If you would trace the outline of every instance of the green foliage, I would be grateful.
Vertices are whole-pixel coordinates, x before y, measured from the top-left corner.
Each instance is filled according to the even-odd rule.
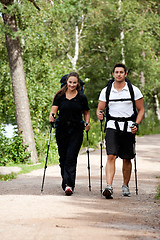
[[[98,148],[100,147],[101,135],[101,126],[100,121],[96,121],[96,123],[92,118],[90,122],[91,127],[88,133],[89,145],[90,148]],[[85,131],[84,130],[84,135],[82,147],[86,147],[87,145],[87,139]],[[104,130],[103,131],[103,140],[104,138]],[[103,124],[104,125],[104,121]],[[104,128],[104,126],[102,127]]]
[[[0,152],[0,166],[5,166],[10,160],[8,158],[8,150],[9,142],[8,138],[7,138],[3,135],[4,131],[4,129],[1,125],[0,132],[0,147],[1,145]]]
[[[160,185],[158,188],[157,199],[160,200]]]
[[[160,183],[157,188],[157,193],[156,197],[160,202]],[[160,179],[160,176],[156,177],[159,179]]]
[[[35,135],[36,147],[39,161],[42,163],[45,163],[46,160],[49,137],[49,135],[50,131],[48,127],[47,128],[45,131],[46,132],[36,132]],[[58,163],[59,157],[58,153],[58,149],[55,137],[55,129],[53,129],[52,132],[51,138],[49,146],[49,152],[47,162],[49,165],[52,164]]]
[[[9,141],[8,158],[9,159],[15,163],[25,163],[30,162],[30,152],[27,151],[27,147],[29,146],[23,144],[23,140],[22,133],[18,132],[20,131],[15,131],[14,136],[10,142]]]
[[[139,127],[139,135],[143,135],[156,134],[160,134],[160,122],[157,118],[153,112],[154,111],[149,110],[146,115],[146,116],[143,120]]]
[[[23,139],[22,134],[17,131],[14,132],[14,137],[11,139],[8,138],[3,135],[5,131],[4,130],[2,126],[0,129],[0,143],[1,147],[0,152],[0,166],[6,166],[4,165],[15,163],[13,164],[22,163],[29,163],[30,161],[30,153],[26,150],[28,146],[23,144]]]
[[[10,173],[12,174],[0,175],[0,181],[8,181],[16,178],[17,176],[17,174],[15,173]]]
[[[157,188],[157,196],[156,196],[159,201],[160,199],[160,183]],[[159,176],[159,178],[160,178],[160,177]]]

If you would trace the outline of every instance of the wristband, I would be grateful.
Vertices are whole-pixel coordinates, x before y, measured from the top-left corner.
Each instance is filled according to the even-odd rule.
[[[139,127],[138,122],[137,124],[136,122],[132,124],[131,128],[134,128],[132,127],[136,126],[138,130],[138,125]]]

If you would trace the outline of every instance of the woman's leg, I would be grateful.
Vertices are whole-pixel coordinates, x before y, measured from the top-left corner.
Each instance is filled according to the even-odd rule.
[[[82,144],[83,138],[83,131],[77,131],[75,130],[74,132],[70,133],[68,140],[68,144],[65,161],[64,164],[64,176],[63,174],[64,180],[64,184],[65,184],[73,188],[74,190],[75,185],[76,173],[77,159],[80,148]]]
[[[60,163],[59,165],[61,170],[62,182],[62,186],[63,190],[65,190],[64,175],[64,168],[66,156],[68,145],[69,140],[68,138],[68,134],[64,129],[58,128],[56,130],[56,139],[58,147],[59,159],[59,163]]]

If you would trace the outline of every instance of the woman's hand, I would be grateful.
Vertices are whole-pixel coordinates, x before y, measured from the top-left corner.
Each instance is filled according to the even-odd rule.
[[[85,127],[85,130],[88,131],[90,130],[90,124],[87,122],[84,123]]]
[[[54,122],[55,120],[55,114],[51,112],[49,118],[49,122]]]

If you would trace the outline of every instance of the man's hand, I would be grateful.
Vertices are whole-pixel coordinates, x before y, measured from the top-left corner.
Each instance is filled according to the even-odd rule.
[[[131,127],[130,126],[132,134],[135,134],[138,130],[138,124],[137,123],[133,123]]]
[[[103,120],[104,118],[104,112],[105,111],[101,110],[97,112],[97,117],[99,120]]]

